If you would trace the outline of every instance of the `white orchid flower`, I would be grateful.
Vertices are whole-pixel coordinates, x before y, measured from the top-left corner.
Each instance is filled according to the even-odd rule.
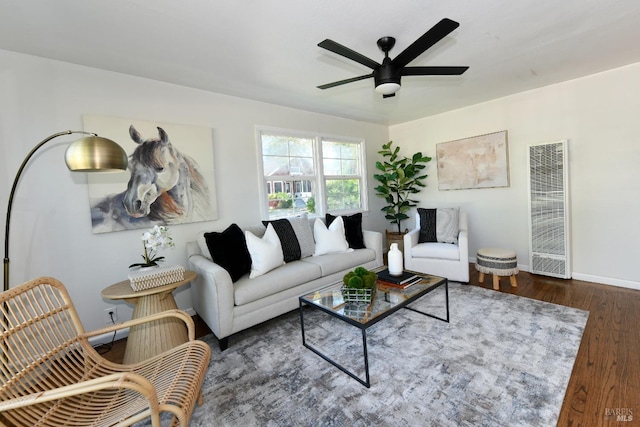
[[[174,247],[175,245],[171,237],[168,232],[170,230],[165,226],[156,225],[142,234],[141,239],[143,242],[144,253],[142,256],[144,260],[144,263],[138,263],[130,265],[130,267],[153,266],[160,262],[164,261],[164,257],[156,256],[156,252],[159,248],[168,247]]]

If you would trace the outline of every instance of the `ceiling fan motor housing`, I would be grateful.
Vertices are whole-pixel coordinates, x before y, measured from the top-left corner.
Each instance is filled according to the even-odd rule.
[[[373,71],[376,91],[385,94],[395,93],[400,87],[401,75],[401,69],[393,65],[388,57],[384,59],[384,60],[382,65]]]

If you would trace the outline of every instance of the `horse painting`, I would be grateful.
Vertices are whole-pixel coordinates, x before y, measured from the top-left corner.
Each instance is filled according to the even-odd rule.
[[[137,145],[129,160],[129,171],[131,175],[125,192],[109,196],[98,203],[92,209],[92,221],[94,229],[107,226],[111,232],[120,229],[140,228],[159,223],[164,224],[174,224],[215,219],[210,207],[208,186],[195,160],[176,149],[163,128],[157,127],[159,136],[145,139],[132,124],[129,128],[129,135]]]

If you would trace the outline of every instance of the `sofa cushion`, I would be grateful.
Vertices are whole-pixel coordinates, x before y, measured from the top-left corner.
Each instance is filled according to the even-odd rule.
[[[349,216],[341,216],[344,222],[346,239],[351,249],[360,249],[365,248],[364,239],[362,229],[362,213],[357,213]],[[325,216],[327,227],[338,217],[328,213]]]
[[[325,225],[320,218],[317,218],[314,224],[314,236],[316,244],[315,249],[314,256],[324,255],[330,253],[336,253],[350,251],[349,246],[345,236],[343,221],[342,217],[337,217],[328,228]]]
[[[271,271],[267,274],[251,279],[246,276],[242,278],[234,284],[234,299],[235,305],[243,305],[269,296],[307,282],[317,279],[321,277],[321,270],[319,266],[306,263],[303,261],[294,261],[283,265]]]
[[[447,243],[439,243],[437,242],[433,243],[430,242],[426,243],[420,243],[414,246],[411,250],[411,254],[413,258],[429,258],[453,260],[459,260],[460,254],[458,245],[455,245]]]
[[[353,269],[366,263],[375,260],[376,256],[375,250],[366,248],[364,249],[352,250],[346,253],[338,253],[328,254],[306,258],[300,261],[302,262],[317,265],[321,270],[322,276],[326,276],[346,269]]]
[[[457,244],[459,231],[459,208],[444,208],[430,209],[418,208],[417,210],[420,217],[420,226],[419,243],[432,242],[436,242]]]
[[[315,246],[313,235],[310,227],[308,218],[306,213],[299,216],[269,221],[262,221],[265,226],[272,224],[280,240],[283,252],[284,261],[289,262],[310,256],[313,254]]]
[[[231,278],[234,282],[244,275],[250,272],[251,268],[251,258],[246,243],[244,234],[237,224],[231,224],[227,229],[221,232],[211,232],[202,234],[206,243],[207,251],[202,253],[209,253],[211,260],[229,272]]]
[[[282,249],[280,241],[272,225],[269,224],[262,239],[259,238],[249,231],[245,231],[246,244],[251,257],[251,269],[249,278],[253,279],[266,273],[280,266],[284,263]]]

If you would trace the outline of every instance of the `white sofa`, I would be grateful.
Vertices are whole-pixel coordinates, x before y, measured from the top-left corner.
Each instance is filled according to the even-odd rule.
[[[365,249],[357,249],[347,253],[340,253],[312,256],[287,263],[261,276],[250,279],[248,273],[234,283],[227,271],[203,255],[200,244],[191,241],[187,245],[189,267],[196,272],[197,276],[191,284],[191,289],[193,308],[209,327],[218,340],[222,352],[228,347],[228,338],[233,334],[300,307],[298,297],[341,280],[346,273],[359,266],[370,269],[383,265],[382,233],[363,230]]]
[[[451,281],[469,283],[468,227],[466,212],[459,212],[459,225],[458,244],[432,242],[426,243],[418,243],[420,231],[420,215],[416,212],[416,228],[404,235],[404,263],[406,269],[447,278]]]

